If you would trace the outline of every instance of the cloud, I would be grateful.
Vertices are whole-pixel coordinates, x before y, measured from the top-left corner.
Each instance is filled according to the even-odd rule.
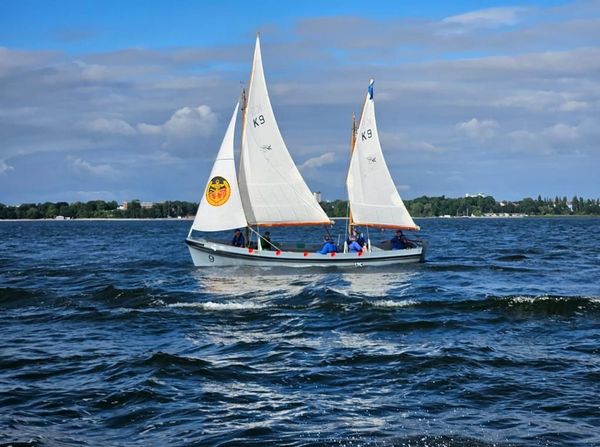
[[[310,158],[301,165],[299,167],[300,170],[309,169],[319,168],[326,165],[333,163],[335,160],[335,156],[334,152],[328,152],[316,157]]]
[[[217,123],[217,117],[208,105],[202,105],[195,108],[184,107],[176,111],[163,126],[166,133],[170,135],[182,136],[195,135],[207,136],[212,133]]]
[[[511,25],[518,23],[520,14],[527,10],[523,8],[517,7],[498,7],[496,8],[490,8],[473,11],[445,18],[442,22],[446,23],[455,24],[472,27],[493,27]]]
[[[122,119],[112,118],[97,118],[89,123],[84,124],[84,127],[93,132],[104,134],[123,135],[133,135],[137,132],[131,125]]]
[[[499,126],[497,121],[493,120],[483,120],[481,121],[475,118],[474,118],[469,121],[458,123],[456,126],[459,130],[463,132],[470,138],[475,139],[480,141],[484,141],[494,137],[496,130]]]
[[[572,100],[568,100],[561,104],[558,108],[559,111],[571,112],[576,111],[581,111],[585,110],[589,108],[589,104],[587,102],[583,101]]]
[[[416,141],[408,144],[408,148],[413,149],[419,151],[425,152],[440,153],[445,152],[445,148],[438,147],[431,143],[424,141]]]
[[[10,73],[16,71],[22,71],[25,69],[37,67],[50,63],[62,58],[59,52],[51,51],[23,51],[0,46],[0,74],[5,76]]]
[[[163,133],[163,127],[160,125],[155,125],[143,123],[139,123],[136,127],[139,132],[144,135],[159,135]]]
[[[114,168],[107,164],[94,164],[73,156],[68,156],[67,160],[71,169],[76,173],[83,176],[87,176],[90,175],[98,177],[110,178],[115,177],[118,173]]]
[[[8,171],[10,171],[14,170],[14,167],[9,165],[3,160],[0,159],[0,175],[4,175],[8,173]]]
[[[577,127],[562,123],[559,123],[554,125],[543,130],[542,133],[543,138],[552,146],[559,146],[572,143],[579,139],[580,136]]]
[[[213,133],[218,121],[217,116],[209,106],[205,105],[201,105],[193,108],[186,106],[175,111],[168,120],[161,124],[154,124],[140,123],[136,126],[139,133],[148,137],[161,137],[163,141],[161,148],[175,152],[184,153],[197,148],[199,138],[208,137]]]
[[[441,153],[445,152],[445,149],[437,146],[431,142],[419,140],[414,140],[403,132],[395,131],[397,132],[381,132],[380,130],[379,135],[382,142],[383,150],[385,155],[388,151],[391,153],[395,147],[401,150],[410,150],[415,152],[428,153]]]
[[[587,109],[589,105],[586,101],[580,100],[577,94],[568,92],[541,90],[527,90],[494,101],[493,105],[501,107],[509,107],[522,108],[534,111],[543,111],[547,110],[558,111],[578,111]]]
[[[537,131],[524,130],[522,129],[510,133],[509,136],[513,143],[515,148],[535,152],[547,154],[570,153],[577,156],[582,155],[584,149],[593,149],[597,148],[599,132],[596,130],[599,123],[594,124],[588,120],[582,123],[575,125],[564,123],[557,123],[543,128]]]

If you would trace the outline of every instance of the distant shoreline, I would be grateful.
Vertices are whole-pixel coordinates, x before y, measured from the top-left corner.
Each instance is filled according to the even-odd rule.
[[[50,218],[42,219],[0,219],[0,222],[20,222],[24,221],[31,222],[59,222],[94,221],[190,221],[194,219],[194,217],[183,217],[179,218],[83,218],[61,219],[48,219]]]
[[[551,219],[564,218],[600,218],[600,215],[529,215],[527,216],[414,216],[413,219],[446,219],[450,220],[455,219],[492,220],[499,219],[514,220],[547,218]],[[0,219],[0,222],[65,222],[98,221],[117,221],[121,222],[126,221],[193,221],[194,217],[183,217],[179,218],[84,218],[62,219]],[[332,220],[347,220],[347,217],[331,217]]]

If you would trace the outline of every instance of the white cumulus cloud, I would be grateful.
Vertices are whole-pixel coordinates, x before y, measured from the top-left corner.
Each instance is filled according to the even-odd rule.
[[[495,134],[496,130],[499,126],[498,122],[494,120],[479,120],[476,118],[474,118],[469,121],[459,123],[456,125],[457,129],[465,133],[469,138],[476,139],[482,141],[492,138]]]
[[[184,107],[175,111],[167,121],[159,125],[143,123],[138,124],[137,128],[140,133],[147,135],[154,135],[163,134],[169,137],[183,138],[191,136],[209,136],[213,131],[217,123],[217,117],[210,107],[205,105],[201,105],[197,107]]]

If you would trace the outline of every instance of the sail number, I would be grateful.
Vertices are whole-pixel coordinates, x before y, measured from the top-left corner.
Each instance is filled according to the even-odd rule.
[[[263,115],[259,115],[259,116],[253,119],[253,126],[256,127],[261,126],[259,125],[265,124],[265,119]]]
[[[368,139],[372,138],[373,134],[371,129],[369,129],[361,133],[361,141],[364,141]]]

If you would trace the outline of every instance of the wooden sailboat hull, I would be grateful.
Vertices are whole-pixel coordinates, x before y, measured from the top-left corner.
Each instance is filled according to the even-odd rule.
[[[200,267],[252,266],[267,267],[322,267],[355,268],[370,266],[390,266],[398,264],[416,263],[424,261],[425,250],[423,246],[401,250],[378,250],[361,254],[355,253],[337,253],[324,255],[312,252],[268,251],[259,251],[255,249],[235,247],[215,242],[187,238],[186,242],[195,266]]]

